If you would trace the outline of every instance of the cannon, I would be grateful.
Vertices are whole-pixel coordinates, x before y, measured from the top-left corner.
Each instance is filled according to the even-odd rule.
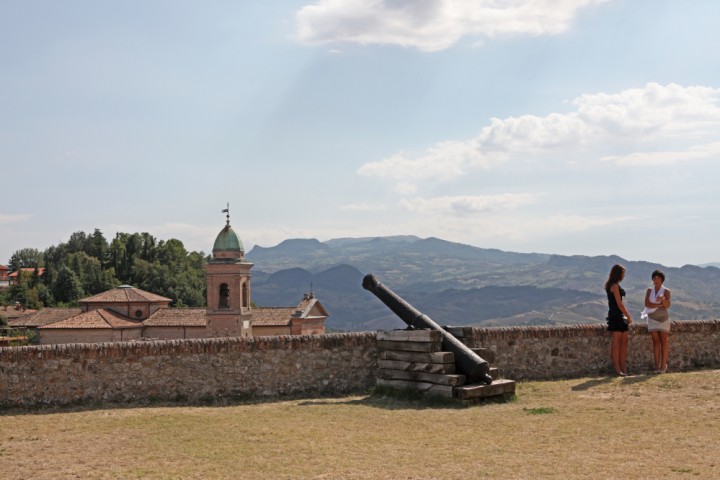
[[[416,329],[430,329],[439,331],[442,336],[442,344],[444,349],[454,354],[456,366],[460,372],[466,375],[469,381],[479,381],[490,385],[493,380],[489,373],[489,363],[483,359],[426,315],[416,309],[391,290],[378,281],[374,274],[369,274],[364,277],[362,287],[371,292],[411,328]]]

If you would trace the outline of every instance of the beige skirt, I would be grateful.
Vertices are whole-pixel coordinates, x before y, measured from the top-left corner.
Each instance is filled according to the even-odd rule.
[[[655,312],[649,313],[647,319],[647,324],[648,332],[657,331],[669,333],[670,331],[671,323],[669,319],[669,314],[666,308],[658,308]]]

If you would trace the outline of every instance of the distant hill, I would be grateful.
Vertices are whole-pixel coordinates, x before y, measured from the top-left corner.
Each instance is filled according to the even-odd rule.
[[[697,266],[704,267],[711,267],[720,268],[720,262],[711,262],[713,263],[708,263],[699,265]]]
[[[674,293],[673,318],[693,320],[720,317],[720,269],[713,266],[672,268],[649,262],[628,261],[616,256],[567,256],[532,253],[519,253],[480,248],[431,237],[426,239],[412,236],[344,238],[321,242],[315,239],[291,239],[269,248],[255,247],[246,255],[256,266],[253,272],[253,300],[259,305],[295,305],[311,287],[331,315],[327,326],[340,330],[357,331],[404,327],[403,323],[370,293],[361,288],[361,279],[367,273],[373,273],[385,284],[441,324],[491,326],[603,323],[607,308],[603,284],[612,265],[620,263],[626,266],[628,272],[623,284],[628,293],[627,305],[639,314],[652,271],[660,267],[667,275],[667,285]]]

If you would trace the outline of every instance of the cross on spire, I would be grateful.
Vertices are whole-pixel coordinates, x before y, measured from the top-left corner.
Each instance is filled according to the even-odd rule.
[[[229,226],[230,224],[229,206],[229,202],[228,201],[226,209],[224,209],[223,208],[222,213],[226,213],[226,225]]]

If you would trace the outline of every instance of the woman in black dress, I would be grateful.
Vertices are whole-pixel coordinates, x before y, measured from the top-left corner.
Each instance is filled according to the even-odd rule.
[[[628,327],[632,322],[632,318],[623,303],[622,297],[625,297],[625,291],[619,285],[625,275],[625,269],[622,265],[616,264],[612,268],[605,284],[605,289],[607,294],[609,309],[607,318],[608,330],[612,332],[612,349],[611,351],[613,366],[618,376],[626,376],[626,365],[628,342]]]

